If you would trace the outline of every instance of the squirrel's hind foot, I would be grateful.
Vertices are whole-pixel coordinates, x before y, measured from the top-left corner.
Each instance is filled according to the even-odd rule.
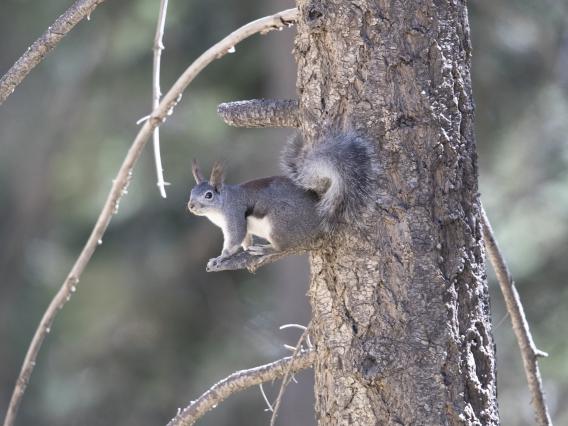
[[[278,250],[276,250],[270,245],[250,245],[252,246],[248,246],[246,252],[251,254],[252,255],[257,256],[261,256],[275,253]]]

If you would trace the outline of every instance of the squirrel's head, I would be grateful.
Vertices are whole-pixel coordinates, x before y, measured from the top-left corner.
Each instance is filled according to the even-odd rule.
[[[204,179],[196,160],[194,159],[192,163],[192,172],[196,182],[196,186],[191,190],[190,199],[187,205],[190,212],[196,215],[206,216],[210,213],[218,211],[222,204],[222,195],[221,191],[224,183],[224,176],[223,165],[218,161],[214,163],[209,181]]]

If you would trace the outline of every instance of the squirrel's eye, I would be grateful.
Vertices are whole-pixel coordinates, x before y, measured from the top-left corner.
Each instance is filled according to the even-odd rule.
[[[207,199],[211,199],[213,197],[213,193],[211,191],[207,191],[209,192],[206,192],[204,197]]]

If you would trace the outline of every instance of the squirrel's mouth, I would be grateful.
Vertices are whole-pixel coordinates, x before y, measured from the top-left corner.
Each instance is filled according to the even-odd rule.
[[[195,215],[196,216],[205,216],[205,212],[198,207],[193,206],[192,208],[188,207],[188,209],[190,213]]]
[[[201,208],[201,207],[192,203],[188,203],[187,207],[188,207],[189,212],[190,212],[195,215],[203,216],[204,214],[204,213]]]

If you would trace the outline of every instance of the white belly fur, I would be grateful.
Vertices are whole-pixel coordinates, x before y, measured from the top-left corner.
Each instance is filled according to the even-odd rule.
[[[225,232],[226,226],[226,220],[223,214],[219,213],[208,213],[206,217],[213,223],[219,227]]]
[[[267,217],[261,218],[263,219],[256,218],[252,216],[247,216],[247,233],[263,238],[270,242],[271,240],[270,236],[271,234],[271,225]]]

